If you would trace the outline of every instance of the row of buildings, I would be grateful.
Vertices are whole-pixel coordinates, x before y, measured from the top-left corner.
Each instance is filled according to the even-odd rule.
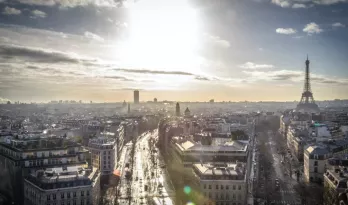
[[[200,191],[205,198],[202,204],[224,204],[241,205],[248,204],[248,199],[249,181],[252,162],[251,158],[252,154],[252,150],[251,141],[253,137],[254,117],[247,115],[242,117],[239,115],[224,117],[200,117],[193,116],[186,108],[184,117],[177,114],[178,117],[162,120],[159,124],[159,145],[161,152],[169,152],[177,161],[185,167],[185,171],[190,171],[194,173],[195,180],[199,185]],[[177,113],[179,113],[177,104]]]
[[[100,203],[100,189],[102,184],[107,183],[114,170],[117,163],[118,154],[127,143],[135,138],[142,132],[158,124],[156,116],[149,115],[141,117],[133,116],[86,119],[82,118],[63,117],[43,129],[39,129],[29,117],[19,120],[14,120],[10,118],[1,118],[0,123],[4,125],[0,133],[0,176],[2,181],[0,189],[3,196],[16,204],[34,205],[38,204],[53,205],[57,204],[64,205],[84,205]]]
[[[286,112],[280,119],[280,133],[282,133],[290,154],[294,159],[299,161],[301,167],[303,165],[303,178],[306,183],[315,183],[324,184],[324,204],[329,205],[338,204],[342,200],[338,197],[346,192],[341,187],[340,180],[344,178],[347,167],[343,166],[348,152],[348,112],[343,110],[339,111],[334,111],[330,110],[316,113],[308,113],[292,111]],[[336,163],[337,166],[332,166]]]

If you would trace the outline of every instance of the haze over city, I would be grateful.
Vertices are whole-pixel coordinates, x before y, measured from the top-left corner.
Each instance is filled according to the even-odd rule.
[[[132,101],[132,90],[140,89],[142,101],[152,100],[156,96],[159,100],[206,101],[213,99],[217,101],[298,101],[303,87],[306,55],[309,55],[313,91],[317,100],[338,99],[348,99],[348,74],[347,63],[348,43],[347,39],[348,33],[348,5],[346,0],[245,0],[241,1],[231,0],[202,1],[194,0],[141,0],[137,1],[89,0],[70,1],[56,0],[0,0],[0,101],[46,102],[52,100],[77,100],[101,102]]]

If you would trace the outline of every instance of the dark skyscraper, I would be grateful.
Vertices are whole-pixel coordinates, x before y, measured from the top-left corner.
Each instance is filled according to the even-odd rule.
[[[137,104],[139,103],[139,92],[140,91],[136,90],[134,92],[134,103]]]
[[[301,99],[298,105],[297,106],[296,111],[302,112],[315,113],[320,111],[318,106],[315,102],[312,91],[311,92],[310,75],[309,66],[310,62],[308,59],[308,55],[305,64],[306,64],[305,77],[304,89],[302,94]]]
[[[178,102],[176,105],[176,116],[180,116],[180,106]]]

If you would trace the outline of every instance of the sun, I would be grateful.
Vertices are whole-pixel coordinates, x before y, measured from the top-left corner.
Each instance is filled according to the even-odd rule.
[[[193,72],[198,70],[199,59],[196,54],[199,47],[199,36],[200,32],[197,12],[187,3],[187,0],[149,0],[145,1],[140,1],[130,8],[129,39],[124,43],[123,56],[123,62],[129,67],[157,69],[178,70],[188,71],[188,69]]]

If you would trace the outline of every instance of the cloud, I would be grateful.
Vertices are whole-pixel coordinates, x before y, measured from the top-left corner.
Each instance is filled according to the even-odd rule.
[[[131,73],[149,74],[153,74],[170,75],[178,75],[193,76],[194,74],[186,72],[178,71],[163,71],[155,70],[137,69],[130,69],[118,68],[113,70],[119,71]]]
[[[284,8],[287,8],[291,6],[289,5],[291,5],[289,0],[273,0],[271,1],[274,5],[275,4]]]
[[[100,42],[104,42],[104,39],[96,34],[92,33],[88,31],[87,30],[84,34],[84,36],[90,39],[92,39]]]
[[[296,3],[292,5],[292,8],[296,8],[294,9],[299,8],[306,8],[308,7],[304,4]]]
[[[206,77],[200,76],[196,76],[195,78],[196,80],[205,81],[210,81],[210,79]]]
[[[111,79],[119,80],[124,81],[133,81],[135,80],[131,79],[121,76],[104,76],[104,78]]]
[[[226,40],[222,39],[218,36],[208,35],[210,34],[205,34],[205,37],[207,37],[209,41],[216,45],[217,46],[224,48],[229,48],[230,46],[230,42]]]
[[[2,14],[7,15],[19,15],[21,14],[21,10],[19,10],[15,8],[13,8],[6,6],[3,11]]]
[[[44,12],[39,10],[34,10],[30,12],[32,13],[31,14],[35,17],[42,18],[44,18],[48,15]]]
[[[289,35],[294,34],[298,31],[292,28],[277,28],[276,31],[277,33],[282,34]]]
[[[348,2],[347,0],[312,0],[313,3],[325,5],[329,5],[333,4],[340,3]]]
[[[271,71],[243,71],[244,73],[249,75],[255,82],[255,80],[276,81],[288,81],[299,82],[303,82],[305,74],[301,71],[285,70],[279,70],[275,71],[273,70]],[[315,74],[311,74],[311,81],[315,83],[326,84],[344,85],[348,85],[348,79],[336,78]]]
[[[299,71],[283,70],[280,70],[276,71],[242,71],[246,74],[250,75],[253,79],[262,80],[266,80],[270,81],[277,80],[293,80],[294,78],[298,78],[303,76],[303,72]]]
[[[332,26],[337,28],[340,27],[345,27],[345,25],[339,22],[335,22],[337,23],[333,23]]]
[[[319,33],[323,32],[323,29],[320,28],[319,25],[315,24],[317,23],[312,22],[308,24],[307,24],[303,30],[303,32],[305,32],[309,35],[315,34],[319,34]]]
[[[332,4],[348,2],[348,0],[273,0],[270,2],[284,8],[288,8],[290,7],[295,9],[302,8],[306,8],[314,6],[313,4],[326,5],[332,5]]]
[[[270,68],[274,68],[274,66],[269,64],[256,64],[251,62],[247,62],[241,65],[239,65],[240,68],[249,69],[261,69]]]
[[[96,60],[78,58],[77,56],[72,54],[55,51],[39,48],[21,46],[13,45],[1,45],[0,43],[0,58],[6,59],[11,60],[9,59],[14,59],[16,60],[21,59],[29,62],[48,63],[67,63],[92,62]]]
[[[121,0],[17,0],[21,3],[30,5],[45,6],[51,6],[68,7],[72,7],[93,5],[103,7],[117,7],[123,1]]]

